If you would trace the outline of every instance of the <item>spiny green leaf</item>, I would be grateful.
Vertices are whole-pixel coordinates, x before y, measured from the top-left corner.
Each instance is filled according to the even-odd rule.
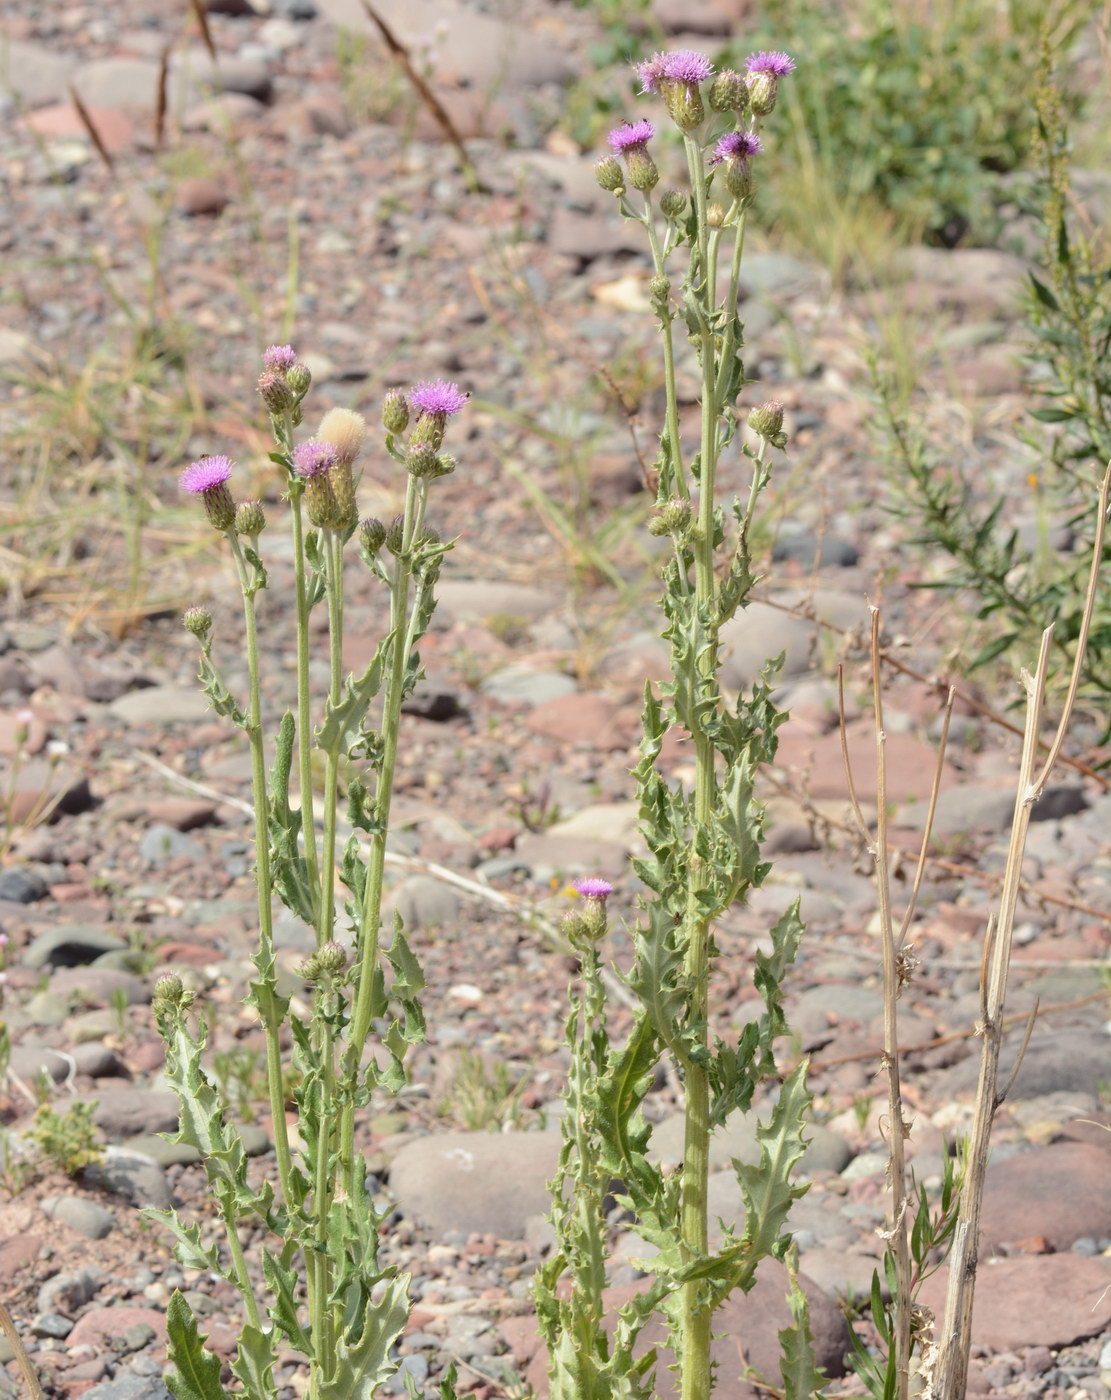
[[[756,1135],[760,1148],[760,1162],[755,1167],[733,1162],[746,1208],[745,1238],[758,1258],[772,1253],[785,1226],[791,1205],[806,1190],[791,1183],[791,1170],[804,1153],[807,1141],[804,1134],[810,1102],[805,1080],[807,1062],[803,1061],[784,1082],[768,1124],[757,1126]]]
[[[787,1301],[793,1318],[793,1325],[778,1331],[780,1346],[780,1370],[784,1385],[783,1400],[815,1400],[822,1395],[826,1377],[816,1361],[813,1336],[810,1326],[807,1299],[799,1286],[794,1273],[789,1271],[791,1286]]]
[[[180,1291],[175,1289],[167,1308],[167,1339],[169,1360],[173,1369],[166,1378],[166,1384],[178,1400],[229,1400],[228,1395],[220,1383],[221,1362],[219,1358],[204,1349],[203,1343],[206,1338],[199,1333],[195,1317]]]
[[[203,1246],[199,1224],[185,1226],[173,1209],[164,1210],[146,1206],[141,1213],[161,1223],[175,1238],[175,1256],[181,1267],[213,1273],[224,1278],[229,1277],[220,1262],[216,1246]]]
[[[348,676],[344,684],[343,695],[338,703],[327,702],[325,721],[316,731],[316,738],[320,747],[327,753],[337,752],[351,757],[360,747],[363,726],[370,702],[380,691],[386,659],[397,634],[392,630],[379,644],[369,665],[359,677]]]
[[[380,1300],[367,1308],[363,1327],[358,1336],[341,1338],[337,1345],[336,1364],[332,1375],[323,1382],[319,1390],[320,1400],[374,1400],[375,1391],[396,1373],[399,1364],[389,1358],[391,1349],[403,1331],[408,1319],[410,1307],[408,1292],[410,1276],[402,1275],[390,1280]]]
[[[276,1359],[274,1347],[275,1335],[273,1331],[266,1332],[247,1324],[241,1332],[236,1358],[231,1364],[231,1370],[245,1386],[245,1396],[252,1400],[273,1400],[278,1389],[273,1380],[272,1369]]]

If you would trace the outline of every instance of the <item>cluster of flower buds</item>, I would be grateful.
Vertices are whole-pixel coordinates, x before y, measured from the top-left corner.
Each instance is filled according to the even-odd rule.
[[[173,1017],[182,1013],[190,1007],[194,1000],[194,993],[187,988],[179,976],[172,974],[159,978],[155,985],[152,1000],[152,1009],[156,1017],[161,1016]]]
[[[332,941],[324,944],[302,964],[299,970],[301,976],[307,983],[333,982],[345,973],[347,966],[348,952],[340,943]]]
[[[679,497],[674,497],[657,509],[647,525],[649,534],[658,537],[666,535],[681,539],[689,536],[692,519],[692,507],[690,501]]]
[[[284,425],[287,417],[294,427],[299,425],[302,418],[302,403],[311,384],[311,374],[307,366],[298,360],[291,345],[271,345],[263,354],[263,371],[258,380],[258,390],[273,420]]]
[[[411,427],[402,458],[410,475],[417,480],[429,480],[449,474],[455,469],[456,459],[440,452],[448,421],[466,405],[469,396],[454,381],[421,381],[406,394],[396,388],[387,392],[382,405],[382,422],[387,432],[393,451],[393,439],[401,437]]]

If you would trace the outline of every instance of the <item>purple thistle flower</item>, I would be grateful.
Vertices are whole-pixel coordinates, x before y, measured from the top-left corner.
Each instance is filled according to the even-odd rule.
[[[574,887],[583,898],[605,900],[613,891],[613,886],[603,879],[597,877],[577,878],[573,883]]]
[[[722,137],[718,142],[711,160],[711,164],[717,165],[727,160],[746,160],[762,150],[762,142],[757,134],[744,131],[735,131]]]
[[[634,122],[624,122],[609,133],[606,141],[615,153],[624,153],[635,147],[643,147],[657,133],[653,123],[645,119]]]
[[[338,462],[338,452],[333,444],[312,439],[295,447],[292,454],[295,469],[300,477],[310,480],[325,475]]]
[[[692,50],[677,50],[660,56],[660,76],[666,79],[692,85],[696,85],[706,80],[714,71],[712,62],[699,52]]]
[[[263,365],[269,371],[281,373],[289,370],[296,361],[296,355],[292,347],[288,345],[273,345],[267,348],[263,355]]]
[[[232,473],[234,464],[226,455],[207,455],[194,462],[182,472],[179,480],[181,488],[193,494],[207,494],[224,485],[229,479]]]
[[[776,77],[783,77],[796,70],[795,61],[785,51],[760,51],[752,54],[747,58],[746,67],[748,74],[768,73]]]
[[[469,395],[465,392],[461,391],[456,383],[442,380],[423,381],[414,386],[408,396],[409,403],[420,414],[436,415],[445,418],[456,413],[466,405]]]
[[[663,74],[663,61],[667,55],[661,53],[656,53],[650,59],[634,65],[636,71],[641,83],[641,94],[655,92],[658,88],[660,79]]]

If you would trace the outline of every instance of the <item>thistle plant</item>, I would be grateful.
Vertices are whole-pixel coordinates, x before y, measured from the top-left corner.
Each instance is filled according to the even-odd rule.
[[[356,1119],[377,1089],[394,1092],[404,1083],[406,1048],[423,1037],[422,974],[398,919],[386,935],[380,926],[384,866],[402,703],[421,674],[417,647],[431,620],[436,582],[448,544],[426,522],[429,486],[455,467],[441,449],[449,421],[467,401],[456,385],[437,380],[387,394],[382,411],[386,451],[405,473],[405,509],[390,523],[358,518],[358,463],[367,430],[363,417],[343,408],[326,413],[314,438],[295,443],[311,375],[288,345],[267,349],[258,388],[270,418],[293,536],[296,693],[268,746],[263,726],[257,601],[270,584],[259,540],[268,523],[261,503],[232,496],[233,463],[223,455],[201,458],[183,473],[181,486],[201,499],[211,525],[228,541],[242,598],[248,678],[246,696],[232,694],[213,657],[213,618],[205,608],[190,608],[183,621],[201,646],[201,681],[213,707],[245,731],[252,759],[259,935],[249,999],[264,1029],[267,1085],[277,1165],[276,1181],[251,1182],[241,1141],[205,1061],[205,1020],[190,1014],[194,996],[177,976],[162,978],[155,991],[154,1013],[167,1046],[167,1076],[182,1105],[179,1140],[199,1148],[224,1228],[224,1249],[202,1242],[200,1230],[169,1211],[151,1211],[174,1235],[181,1264],[216,1274],[238,1289],[246,1320],[231,1369],[251,1400],[277,1395],[273,1369],[278,1349],[292,1348],[307,1359],[311,1400],[367,1398],[398,1369],[389,1354],[409,1315],[408,1276],[395,1276],[379,1262],[379,1217],[366,1187],[365,1163],[356,1146]],[[346,551],[351,544],[384,593],[384,632],[368,668],[354,676],[342,669]],[[181,1400],[216,1400],[224,1396],[218,1359],[206,1352],[195,1320],[180,1292],[168,1305],[170,1387]],[[279,986],[271,918],[274,894],[315,933],[315,950],[299,969],[312,1009],[301,1018]],[[316,695],[310,682],[309,625],[318,606],[326,610],[329,660],[327,694]],[[248,1219],[263,1236],[260,1276],[252,1272],[238,1232]],[[339,774],[347,772],[347,833],[340,850]],[[287,1026],[293,1042],[293,1076],[283,1077],[280,1036]],[[294,1083],[297,1143],[287,1127],[286,1082]],[[324,768],[319,820],[312,775]],[[368,1061],[365,1047],[376,1038],[381,1052]],[[346,893],[337,912],[337,884]]]
[[[661,602],[671,656],[671,679],[656,693],[645,687],[641,759],[635,771],[647,857],[634,863],[647,892],[632,937],[636,960],[626,981],[637,1002],[632,1033],[620,1049],[611,1044],[599,962],[609,888],[596,881],[580,886],[585,907],[568,921],[568,937],[580,953],[582,990],[573,997],[567,1033],[572,1058],[562,1160],[553,1191],[557,1246],[538,1278],[540,1323],[550,1350],[552,1396],[559,1400],[652,1394],[654,1357],[634,1352],[638,1335],[655,1309],[664,1314],[684,1400],[707,1400],[712,1385],[711,1348],[714,1311],[735,1288],[751,1289],[761,1259],[788,1253],[787,1213],[801,1190],[790,1178],[804,1147],[805,1064],[784,1079],[768,1122],[759,1128],[760,1163],[736,1168],[746,1211],[743,1229],[726,1229],[721,1247],[710,1250],[707,1193],[710,1134],[777,1077],[773,1041],[784,1029],[779,987],[803,932],[796,903],[770,931],[770,952],[756,954],[753,978],[766,1007],[732,1045],[710,1033],[715,921],[764,879],[770,866],[761,859],[762,809],[753,792],[758,768],[774,756],[781,714],[771,698],[778,659],[734,703],[718,683],[721,629],[747,601],[754,583],[748,540],[754,513],[772,474],[770,452],[786,446],[782,407],[768,402],[747,414],[750,438],[739,446],[752,474],[748,496],[724,509],[714,494],[718,463],[737,441],[745,376],[738,288],[762,125],[776,105],[778,84],[796,65],[781,51],[752,54],[744,72],[719,72],[698,52],[659,53],[639,68],[643,92],[660,96],[681,136],[687,167],[686,189],[664,187],[651,147],[656,126],[644,118],[615,127],[596,174],[626,217],[643,225],[654,267],[649,289],[662,340],[667,412],[655,468],[656,507],[649,531],[670,541]],[[647,1291],[622,1310],[611,1336],[605,1327],[606,1239],[605,1199],[614,1178],[636,1233],[658,1252],[641,1266],[652,1275]],[[646,1157],[651,1132],[641,1110],[662,1060],[669,1061],[684,1089],[686,1126],[682,1168],[669,1176]],[[701,373],[701,430],[694,450],[680,438],[674,339],[683,327],[695,349]],[[796,1287],[791,1302],[798,1325],[784,1334],[784,1393],[809,1397],[818,1386],[802,1298]],[[669,782],[657,765],[665,733],[681,729],[693,749],[695,774],[691,787]]]

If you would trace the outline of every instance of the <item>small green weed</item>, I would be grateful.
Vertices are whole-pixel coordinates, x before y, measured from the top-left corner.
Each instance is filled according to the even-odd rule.
[[[36,1112],[33,1125],[26,1133],[27,1138],[35,1143],[42,1157],[53,1167],[72,1177],[78,1175],[83,1169],[103,1159],[103,1148],[97,1140],[96,1131],[92,1119],[95,1103],[76,1102],[61,1115],[49,1104],[41,1104]]]

